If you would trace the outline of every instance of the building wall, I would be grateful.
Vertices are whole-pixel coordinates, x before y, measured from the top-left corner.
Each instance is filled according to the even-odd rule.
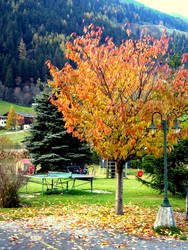
[[[0,118],[0,127],[3,127],[3,129],[6,125],[6,119],[4,119]]]
[[[24,124],[23,126],[23,130],[28,130],[30,128],[30,124]]]
[[[33,123],[34,119],[33,117],[28,117],[21,114],[16,113],[17,120],[18,122],[18,126],[19,124],[18,128],[23,129],[24,129],[24,130],[29,128],[32,123]],[[0,127],[3,127],[3,129],[6,125],[6,118],[0,117]],[[8,113],[2,115],[7,117],[8,115]]]

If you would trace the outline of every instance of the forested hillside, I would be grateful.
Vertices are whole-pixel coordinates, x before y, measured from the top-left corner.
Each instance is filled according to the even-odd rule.
[[[104,26],[104,38],[107,34],[113,37],[114,41],[118,44],[123,39],[127,38],[123,26],[130,22],[134,38],[139,36],[141,29],[145,27],[156,36],[159,36],[162,29],[167,28],[168,32],[173,36],[176,43],[176,49],[182,52],[188,51],[188,23],[182,20],[142,6],[143,5],[135,5],[130,1],[120,0],[0,0],[0,31],[0,99],[24,105],[29,105],[33,102],[33,98],[40,90],[40,81],[44,82],[49,77],[45,62],[49,58],[57,67],[61,67],[65,61],[63,53],[66,40],[71,39],[70,35],[73,31],[81,35],[83,25],[93,23],[100,26]]]

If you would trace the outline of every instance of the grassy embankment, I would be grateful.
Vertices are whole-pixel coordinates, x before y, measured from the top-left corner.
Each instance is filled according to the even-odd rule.
[[[29,107],[26,107],[14,104],[0,100],[0,113],[1,115],[4,114],[9,111],[10,107],[13,106],[15,111],[19,112],[30,113],[34,113],[34,112],[33,108]]]

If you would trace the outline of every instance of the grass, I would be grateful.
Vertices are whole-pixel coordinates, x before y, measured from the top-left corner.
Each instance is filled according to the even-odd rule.
[[[15,143],[21,145],[23,140],[25,136],[29,135],[30,134],[26,131],[8,131],[4,129],[0,130],[0,136],[5,135],[15,144]],[[15,111],[19,112],[28,113],[34,113],[34,112],[33,108],[29,107],[26,107],[14,104],[0,100],[0,114],[4,114],[8,112],[11,106],[13,106]]]
[[[29,132],[27,131],[22,130],[18,131],[9,131],[11,132],[4,130],[0,130],[0,136],[6,135],[4,136],[6,136],[14,143],[22,144],[22,142],[24,139],[24,137],[29,135]]]
[[[11,106],[13,106],[15,111],[19,112],[30,113],[34,113],[34,112],[33,108],[29,107],[26,107],[22,106],[7,102],[0,100],[0,114],[4,114],[8,112]]]
[[[106,179],[104,169],[99,168],[98,166],[94,165],[96,170],[96,177],[93,184],[93,193],[90,192],[90,182],[76,181],[76,189],[72,189],[72,181],[69,182],[69,190],[67,193],[65,187],[61,192],[57,192],[45,193],[42,197],[42,188],[41,184],[34,183],[28,182],[27,193],[25,185],[19,190],[21,202],[25,207],[17,208],[0,208],[0,217],[5,218],[8,216],[16,218],[20,216],[24,213],[24,216],[29,216],[30,212],[28,211],[34,210],[38,211],[38,208],[43,207],[49,208],[55,205],[61,205],[68,206],[73,208],[80,204],[92,205],[99,204],[106,206],[110,208],[115,208],[115,201],[116,179]],[[136,205],[141,209],[148,208],[156,208],[160,207],[163,202],[164,194],[160,194],[156,191],[140,183],[136,178],[137,170],[135,169],[128,169],[128,178],[123,180],[123,200],[125,205],[131,204]],[[174,211],[178,211],[185,212],[185,199],[179,197],[173,196],[169,194],[169,199]],[[104,192],[96,193],[96,189],[98,191],[106,191]],[[84,183],[84,185],[77,186],[80,183]]]
[[[64,203],[62,204],[78,203],[97,204],[97,203],[110,206],[114,206],[115,200],[116,179],[108,179],[101,177],[97,177],[94,181],[94,191],[92,194],[90,191],[90,183],[80,186],[73,190],[66,192],[65,190],[59,194],[45,194],[43,197],[41,194],[41,185],[34,183],[28,183],[28,194],[33,195],[33,197],[23,198],[21,200],[31,206],[37,206],[44,205],[57,204]],[[163,201],[164,196],[163,194],[159,194],[154,190],[150,188],[145,186],[136,180],[135,175],[137,170],[128,170],[132,172],[129,174],[127,179],[124,179],[124,183],[123,198],[125,204],[132,203],[136,204],[142,207],[157,207],[161,205]],[[174,210],[185,211],[185,198],[173,197],[169,194],[169,199],[172,206]],[[95,190],[102,190],[110,193],[96,193]],[[25,188],[23,188],[19,191],[22,195],[25,194]],[[71,186],[71,183],[68,184]]]

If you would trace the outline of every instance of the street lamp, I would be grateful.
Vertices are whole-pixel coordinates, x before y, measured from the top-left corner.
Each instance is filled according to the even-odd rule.
[[[180,133],[179,132],[181,128],[178,123],[177,117],[174,113],[170,113],[167,115],[167,119],[165,120],[160,112],[154,112],[152,115],[152,120],[150,125],[149,128],[152,132],[153,135],[157,129],[156,125],[154,123],[154,115],[159,114],[161,119],[161,129],[163,130],[164,134],[164,185],[165,183],[164,187],[165,195],[163,203],[160,209],[156,219],[154,227],[165,225],[171,226],[175,226],[175,222],[173,214],[172,208],[168,199],[168,177],[167,158],[167,134],[169,123],[169,119],[171,114],[173,114],[175,115],[174,126],[171,128],[174,129],[176,133]]]

